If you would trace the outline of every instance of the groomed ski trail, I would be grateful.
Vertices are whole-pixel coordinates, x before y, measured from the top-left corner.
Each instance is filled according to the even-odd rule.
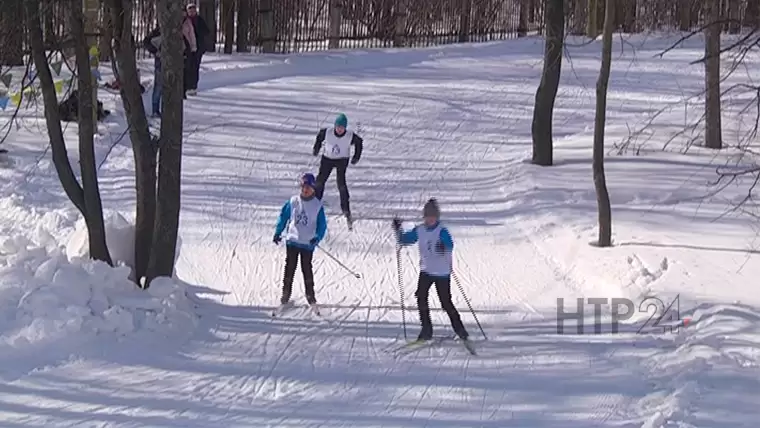
[[[521,202],[512,189],[525,178],[523,164],[530,146],[528,127],[540,65],[540,40],[444,47],[426,49],[294,56],[290,62],[256,63],[243,70],[210,72],[202,76],[199,95],[187,100],[181,227],[182,246],[177,271],[197,298],[201,329],[185,344],[157,344],[141,353],[116,344],[106,357],[95,355],[40,369],[6,386],[1,419],[14,426],[291,427],[554,427],[569,428],[641,426],[659,404],[640,401],[653,390],[644,361],[661,343],[655,338],[627,333],[609,337],[558,335],[552,313],[556,297],[605,293],[605,286],[584,281],[551,256],[542,245],[542,231],[520,225],[512,217]],[[285,249],[270,242],[281,205],[295,192],[298,173],[317,170],[310,152],[318,128],[329,124],[339,110],[348,114],[350,128],[360,125],[366,148],[360,164],[349,167],[348,182],[356,224],[350,233],[339,214],[334,172],[325,191],[329,226],[325,248],[363,276],[358,280],[317,250],[315,254],[316,292],[323,316],[298,307],[272,319],[271,314],[279,299]],[[478,356],[471,356],[460,344],[449,342],[401,355],[386,352],[403,341],[395,252],[388,225],[395,214],[412,221],[418,218],[423,201],[432,196],[440,199],[444,218],[455,238],[455,270],[490,339],[484,342],[455,282],[451,284],[454,300],[477,347]],[[408,336],[413,339],[419,331],[414,295],[417,260],[414,247],[401,251]],[[588,122],[584,100],[565,99],[554,120],[569,133],[580,133]],[[575,56],[575,75],[593,88],[598,63]],[[434,309],[435,336],[451,334],[446,314]],[[292,296],[297,305],[306,304],[298,270]],[[43,395],[45,407],[31,410],[28,401]],[[438,308],[437,295],[431,290],[431,306]]]

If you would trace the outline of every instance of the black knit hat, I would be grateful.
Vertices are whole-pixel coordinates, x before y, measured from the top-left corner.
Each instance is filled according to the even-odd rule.
[[[425,204],[423,210],[423,217],[436,217],[436,218],[440,217],[440,209],[437,200],[434,198],[430,198]]]

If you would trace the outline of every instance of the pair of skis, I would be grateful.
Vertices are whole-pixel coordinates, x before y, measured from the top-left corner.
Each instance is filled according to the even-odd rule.
[[[438,337],[428,340],[414,340],[406,343],[391,350],[391,353],[398,355],[404,355],[426,348],[442,344],[445,342],[453,340],[462,344],[471,355],[476,356],[477,352],[472,341],[468,339],[466,340],[456,339],[452,337]]]
[[[282,304],[272,311],[271,316],[274,318],[281,316],[285,313],[298,308],[293,302],[287,302],[289,303]],[[314,303],[315,304],[309,304],[309,308],[311,312],[315,315],[320,317],[322,316],[318,304]]]

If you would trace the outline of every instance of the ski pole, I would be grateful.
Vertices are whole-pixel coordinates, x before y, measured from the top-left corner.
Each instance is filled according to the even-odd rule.
[[[340,266],[345,270],[350,273],[355,277],[357,278],[361,278],[360,274],[355,272],[344,264],[338,259],[329,252],[322,247],[318,245],[317,247],[321,250]]]
[[[400,300],[402,315],[402,322],[404,335],[404,339],[407,340],[407,332],[405,318],[405,307],[404,294],[402,273],[401,260],[401,246],[397,244],[396,250],[397,268],[399,289],[400,295]]]
[[[458,278],[458,277],[454,271],[452,271],[452,276],[455,281],[467,304],[469,309],[473,316],[485,340],[488,340],[486,335],[477,317],[475,312],[470,303]]]

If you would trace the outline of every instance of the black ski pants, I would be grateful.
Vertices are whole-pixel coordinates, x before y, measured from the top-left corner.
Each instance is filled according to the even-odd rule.
[[[318,199],[322,199],[324,192],[325,184],[329,178],[334,168],[337,172],[337,183],[340,196],[340,203],[343,214],[350,215],[350,197],[346,181],[346,173],[349,163],[349,158],[337,159],[332,159],[322,156],[319,169],[318,175],[316,179],[317,183],[316,195]]]
[[[311,304],[316,303],[314,287],[313,270],[312,265],[313,251],[292,245],[286,245],[286,256],[281,303],[284,304],[290,300],[292,293],[292,287],[297,266],[300,257],[302,275],[304,280],[305,292],[307,302]]]
[[[200,58],[200,52],[188,52],[185,54],[183,70],[183,75],[184,91],[193,90],[197,90],[199,78]]]
[[[466,339],[468,335],[460,316],[452,301],[450,282],[450,278],[433,277],[421,271],[419,276],[416,294],[422,328],[418,339],[430,340],[433,335],[433,328],[431,320],[429,304],[429,291],[432,285],[435,284],[442,308],[447,314],[455,332],[461,339]]]

